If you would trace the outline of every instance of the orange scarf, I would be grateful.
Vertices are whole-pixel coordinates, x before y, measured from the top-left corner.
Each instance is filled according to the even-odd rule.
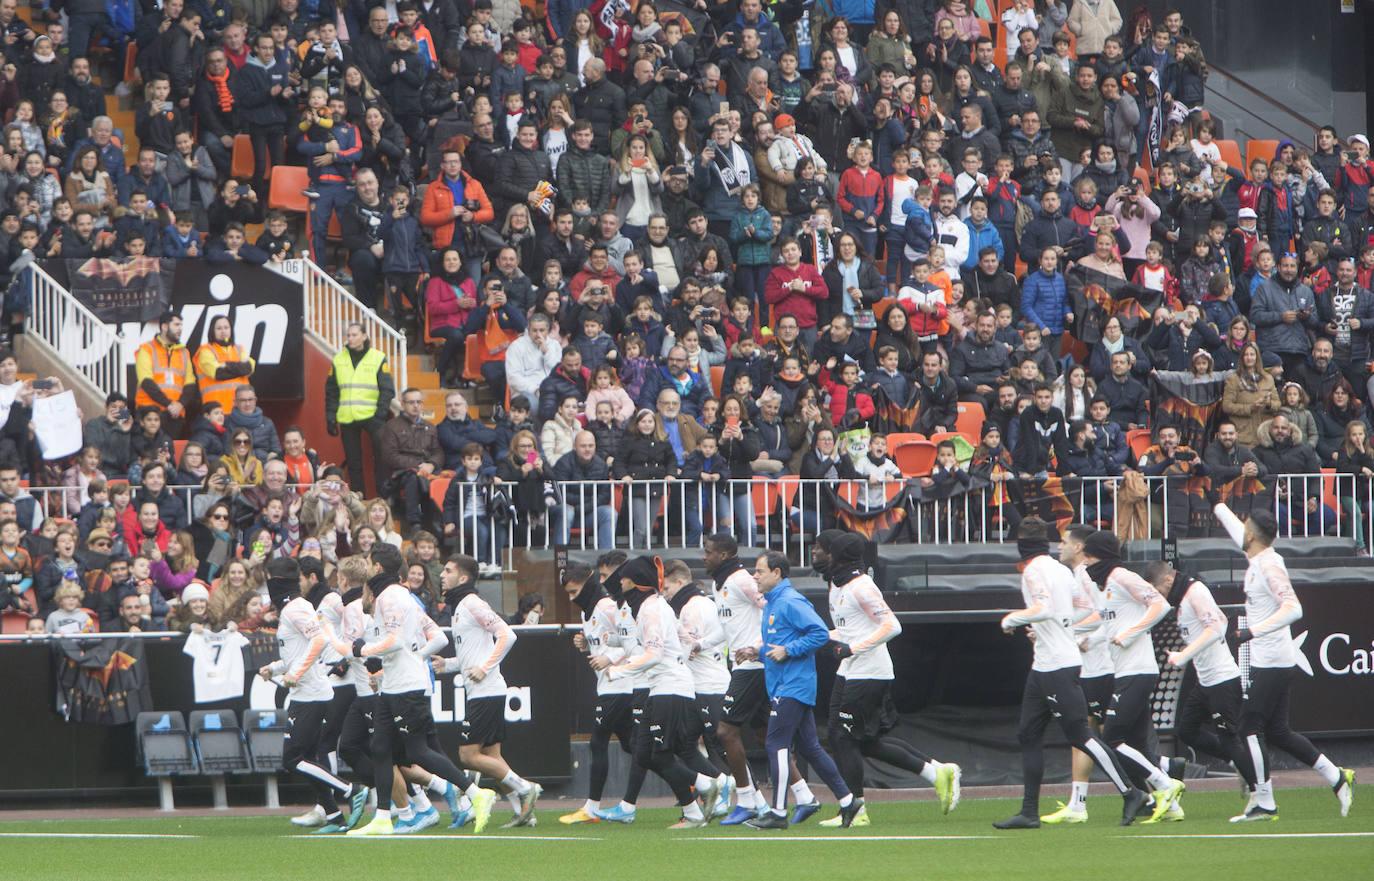
[[[206,72],[205,76],[215,85],[220,112],[227,113],[232,112],[234,105],[234,97],[228,86],[229,70],[226,66],[225,72],[217,77]]]

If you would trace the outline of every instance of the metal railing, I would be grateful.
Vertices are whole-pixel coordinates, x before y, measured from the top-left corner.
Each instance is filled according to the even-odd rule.
[[[349,324],[357,323],[363,326],[373,346],[386,356],[398,393],[408,387],[407,341],[405,334],[390,326],[371,308],[365,305],[310,259],[302,259],[302,283],[305,307],[305,329],[319,339],[332,355],[345,348],[345,331]]]
[[[650,550],[674,547],[699,547],[705,536],[721,530],[736,535],[742,545],[788,551],[796,547],[802,560],[808,559],[808,545],[820,530],[837,526],[835,497],[857,508],[879,507],[909,483],[907,478],[879,482],[808,480],[785,476],[703,484],[697,480],[574,481],[545,483],[541,507],[530,512],[518,509],[514,484],[481,485],[452,479],[449,495],[454,502],[444,515],[447,537],[462,551],[489,563],[501,563],[501,551],[511,547]],[[1374,478],[1361,488],[1354,474],[1274,474],[1265,478],[1264,504],[1278,519],[1280,537],[1322,537],[1354,538],[1367,550],[1374,551],[1369,519],[1374,513]],[[908,522],[901,533],[907,543],[1008,542],[1006,528],[1015,518],[1011,502],[993,498],[991,486],[937,500],[914,500],[904,508]],[[1118,477],[1087,477],[1063,494],[1072,509],[1071,522],[1108,527],[1124,515],[1117,506]],[[1151,491],[1144,539],[1189,536],[1175,524],[1181,477],[1145,477]],[[48,516],[75,519],[80,507],[72,505],[75,487],[28,487]],[[203,491],[200,486],[170,486],[193,520],[194,498]],[[1035,482],[1008,480],[1012,493]],[[1210,533],[1221,536],[1220,526],[1210,524]]]
[[[120,337],[49,275],[35,261],[25,269],[32,286],[31,306],[25,321],[26,333],[32,341],[48,351],[50,355],[68,365],[88,392],[102,399],[112,391],[127,392],[127,374]],[[16,283],[23,284],[22,276]]]

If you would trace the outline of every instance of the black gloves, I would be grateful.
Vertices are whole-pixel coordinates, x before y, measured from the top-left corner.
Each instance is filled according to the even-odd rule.
[[[1242,627],[1237,629],[1237,633],[1238,643],[1243,644],[1249,642],[1254,638],[1254,635],[1248,627]]]
[[[1218,491],[1212,485],[1210,481],[1204,490],[1204,494],[1210,506],[1214,507],[1221,504],[1221,497]]]
[[[364,639],[358,638],[352,643],[352,653],[354,657],[361,658],[362,656],[362,651],[365,645]]]
[[[339,436],[340,432],[338,423],[334,421],[329,421],[326,426],[327,432],[329,436]]]
[[[341,659],[327,667],[327,673],[334,676],[341,677],[345,676],[349,670],[350,662],[346,659]]]
[[[854,653],[851,647],[847,644],[839,642],[834,642],[832,649],[833,653],[837,660],[843,660],[853,655]]]
[[[379,673],[382,669],[383,665],[382,661],[379,657],[373,656],[365,660],[365,669],[371,674]]]

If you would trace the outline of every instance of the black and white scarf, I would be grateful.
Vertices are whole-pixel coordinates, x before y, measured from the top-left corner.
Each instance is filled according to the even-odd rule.
[[[737,144],[731,143],[729,147],[730,152],[728,156],[725,150],[718,145],[714,145],[714,166],[729,196],[737,197],[745,186],[751,184],[747,156]]]

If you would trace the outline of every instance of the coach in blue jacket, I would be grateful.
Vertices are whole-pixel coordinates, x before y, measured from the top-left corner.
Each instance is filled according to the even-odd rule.
[[[758,558],[754,572],[760,590],[765,593],[762,627],[766,687],[772,705],[765,742],[773,777],[774,791],[772,807],[746,824],[761,829],[785,829],[789,823],[785,811],[791,760],[790,751],[795,740],[798,752],[815,768],[832,792],[838,795],[843,827],[848,827],[864,802],[854,797],[830,756],[820,747],[814,717],[817,687],[814,653],[829,641],[828,629],[811,604],[790,584],[788,558],[779,552],[767,552]],[[821,807],[814,799],[810,805],[798,805],[793,821],[801,822]]]

